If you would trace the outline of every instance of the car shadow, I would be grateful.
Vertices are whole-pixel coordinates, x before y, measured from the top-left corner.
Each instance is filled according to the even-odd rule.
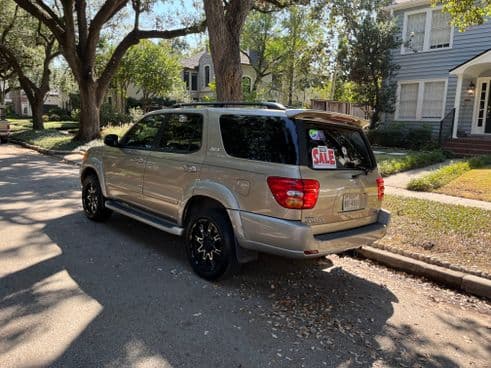
[[[389,289],[336,267],[329,260],[311,261],[294,261],[261,254],[258,261],[244,266],[240,274],[218,283],[209,283],[195,276],[189,269],[183,250],[181,239],[116,214],[104,224],[89,222],[80,211],[47,221],[39,231],[59,247],[61,254],[0,278],[0,293],[1,309],[16,308],[9,318],[27,320],[71,298],[80,297],[80,290],[71,289],[42,292],[31,287],[61,272],[67,272],[84,294],[98,302],[102,307],[101,311],[52,364],[53,367],[67,367],[136,366],[143,362],[153,366],[192,367],[275,367],[370,366],[377,362],[397,367],[402,362],[421,362],[424,367],[458,367],[457,363],[442,355],[422,356],[414,346],[429,346],[433,343],[418,335],[410,325],[401,330],[388,323],[397,299]],[[0,354],[32,338],[32,333],[38,326],[27,323],[5,337]],[[390,340],[392,348],[382,349],[378,339],[381,335]],[[40,234],[35,232],[30,235],[33,242],[39,239]]]

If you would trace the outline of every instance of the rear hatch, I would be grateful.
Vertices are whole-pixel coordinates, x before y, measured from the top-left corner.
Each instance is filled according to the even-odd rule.
[[[318,234],[363,226],[376,222],[381,203],[378,199],[378,190],[377,183],[378,173],[374,156],[367,139],[361,128],[356,126],[333,121],[325,121],[301,119],[296,119],[301,147],[300,172],[303,179],[316,179],[320,184],[320,188],[318,200],[314,208],[302,210],[302,222],[312,226],[314,234]]]

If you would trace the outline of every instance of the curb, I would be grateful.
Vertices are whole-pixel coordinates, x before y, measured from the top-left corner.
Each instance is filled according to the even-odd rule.
[[[355,252],[365,258],[373,260],[377,262],[395,269],[419,276],[423,276],[430,280],[449,287],[467,292],[474,295],[491,299],[491,280],[462,272],[449,269],[410,258],[405,256],[374,248],[369,246],[365,246]]]
[[[50,150],[21,141],[10,138],[9,142],[38,152],[42,154],[59,157],[65,163],[73,165],[80,166],[79,162],[68,159],[64,157],[60,157],[60,155],[66,156],[64,155],[78,154],[83,155],[83,151],[74,151],[54,150]]]

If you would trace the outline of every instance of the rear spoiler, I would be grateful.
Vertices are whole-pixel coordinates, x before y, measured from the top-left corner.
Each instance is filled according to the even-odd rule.
[[[342,123],[358,127],[363,129],[369,126],[369,121],[364,119],[359,118],[354,116],[340,113],[317,110],[305,110],[287,110],[286,114],[289,118],[296,119],[301,119],[317,121],[322,122],[331,122]]]

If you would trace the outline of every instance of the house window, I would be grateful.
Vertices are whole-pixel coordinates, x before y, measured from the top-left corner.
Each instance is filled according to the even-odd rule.
[[[440,10],[432,11],[431,31],[430,40],[430,49],[446,48],[450,47],[451,32],[452,28],[450,24],[450,16],[448,13],[444,13]]]
[[[396,110],[396,120],[437,120],[442,119],[444,112],[444,106],[446,93],[446,80],[428,80],[426,81],[409,81],[400,83],[397,109]]]
[[[205,87],[208,87],[210,82],[210,66],[206,65],[208,66],[205,66],[204,70],[205,78]]]
[[[437,49],[443,49],[452,47],[452,42],[453,28],[450,23],[451,19],[449,14],[444,12],[440,9],[427,9],[422,11],[409,12],[405,13],[405,17],[403,29],[403,35],[404,41],[402,47],[402,53],[415,52],[422,52]]]
[[[399,114],[399,119],[416,119],[417,115],[417,107],[419,88],[419,83],[405,83],[401,85],[400,91]]]
[[[436,81],[434,82],[424,82],[424,92],[422,106],[422,119],[442,119],[445,88],[445,81]]]
[[[198,89],[198,74],[196,73],[191,73],[191,90],[193,91],[197,91]]]
[[[187,90],[191,89],[190,88],[189,72],[185,71],[183,73],[183,79],[185,83],[186,89]]]

